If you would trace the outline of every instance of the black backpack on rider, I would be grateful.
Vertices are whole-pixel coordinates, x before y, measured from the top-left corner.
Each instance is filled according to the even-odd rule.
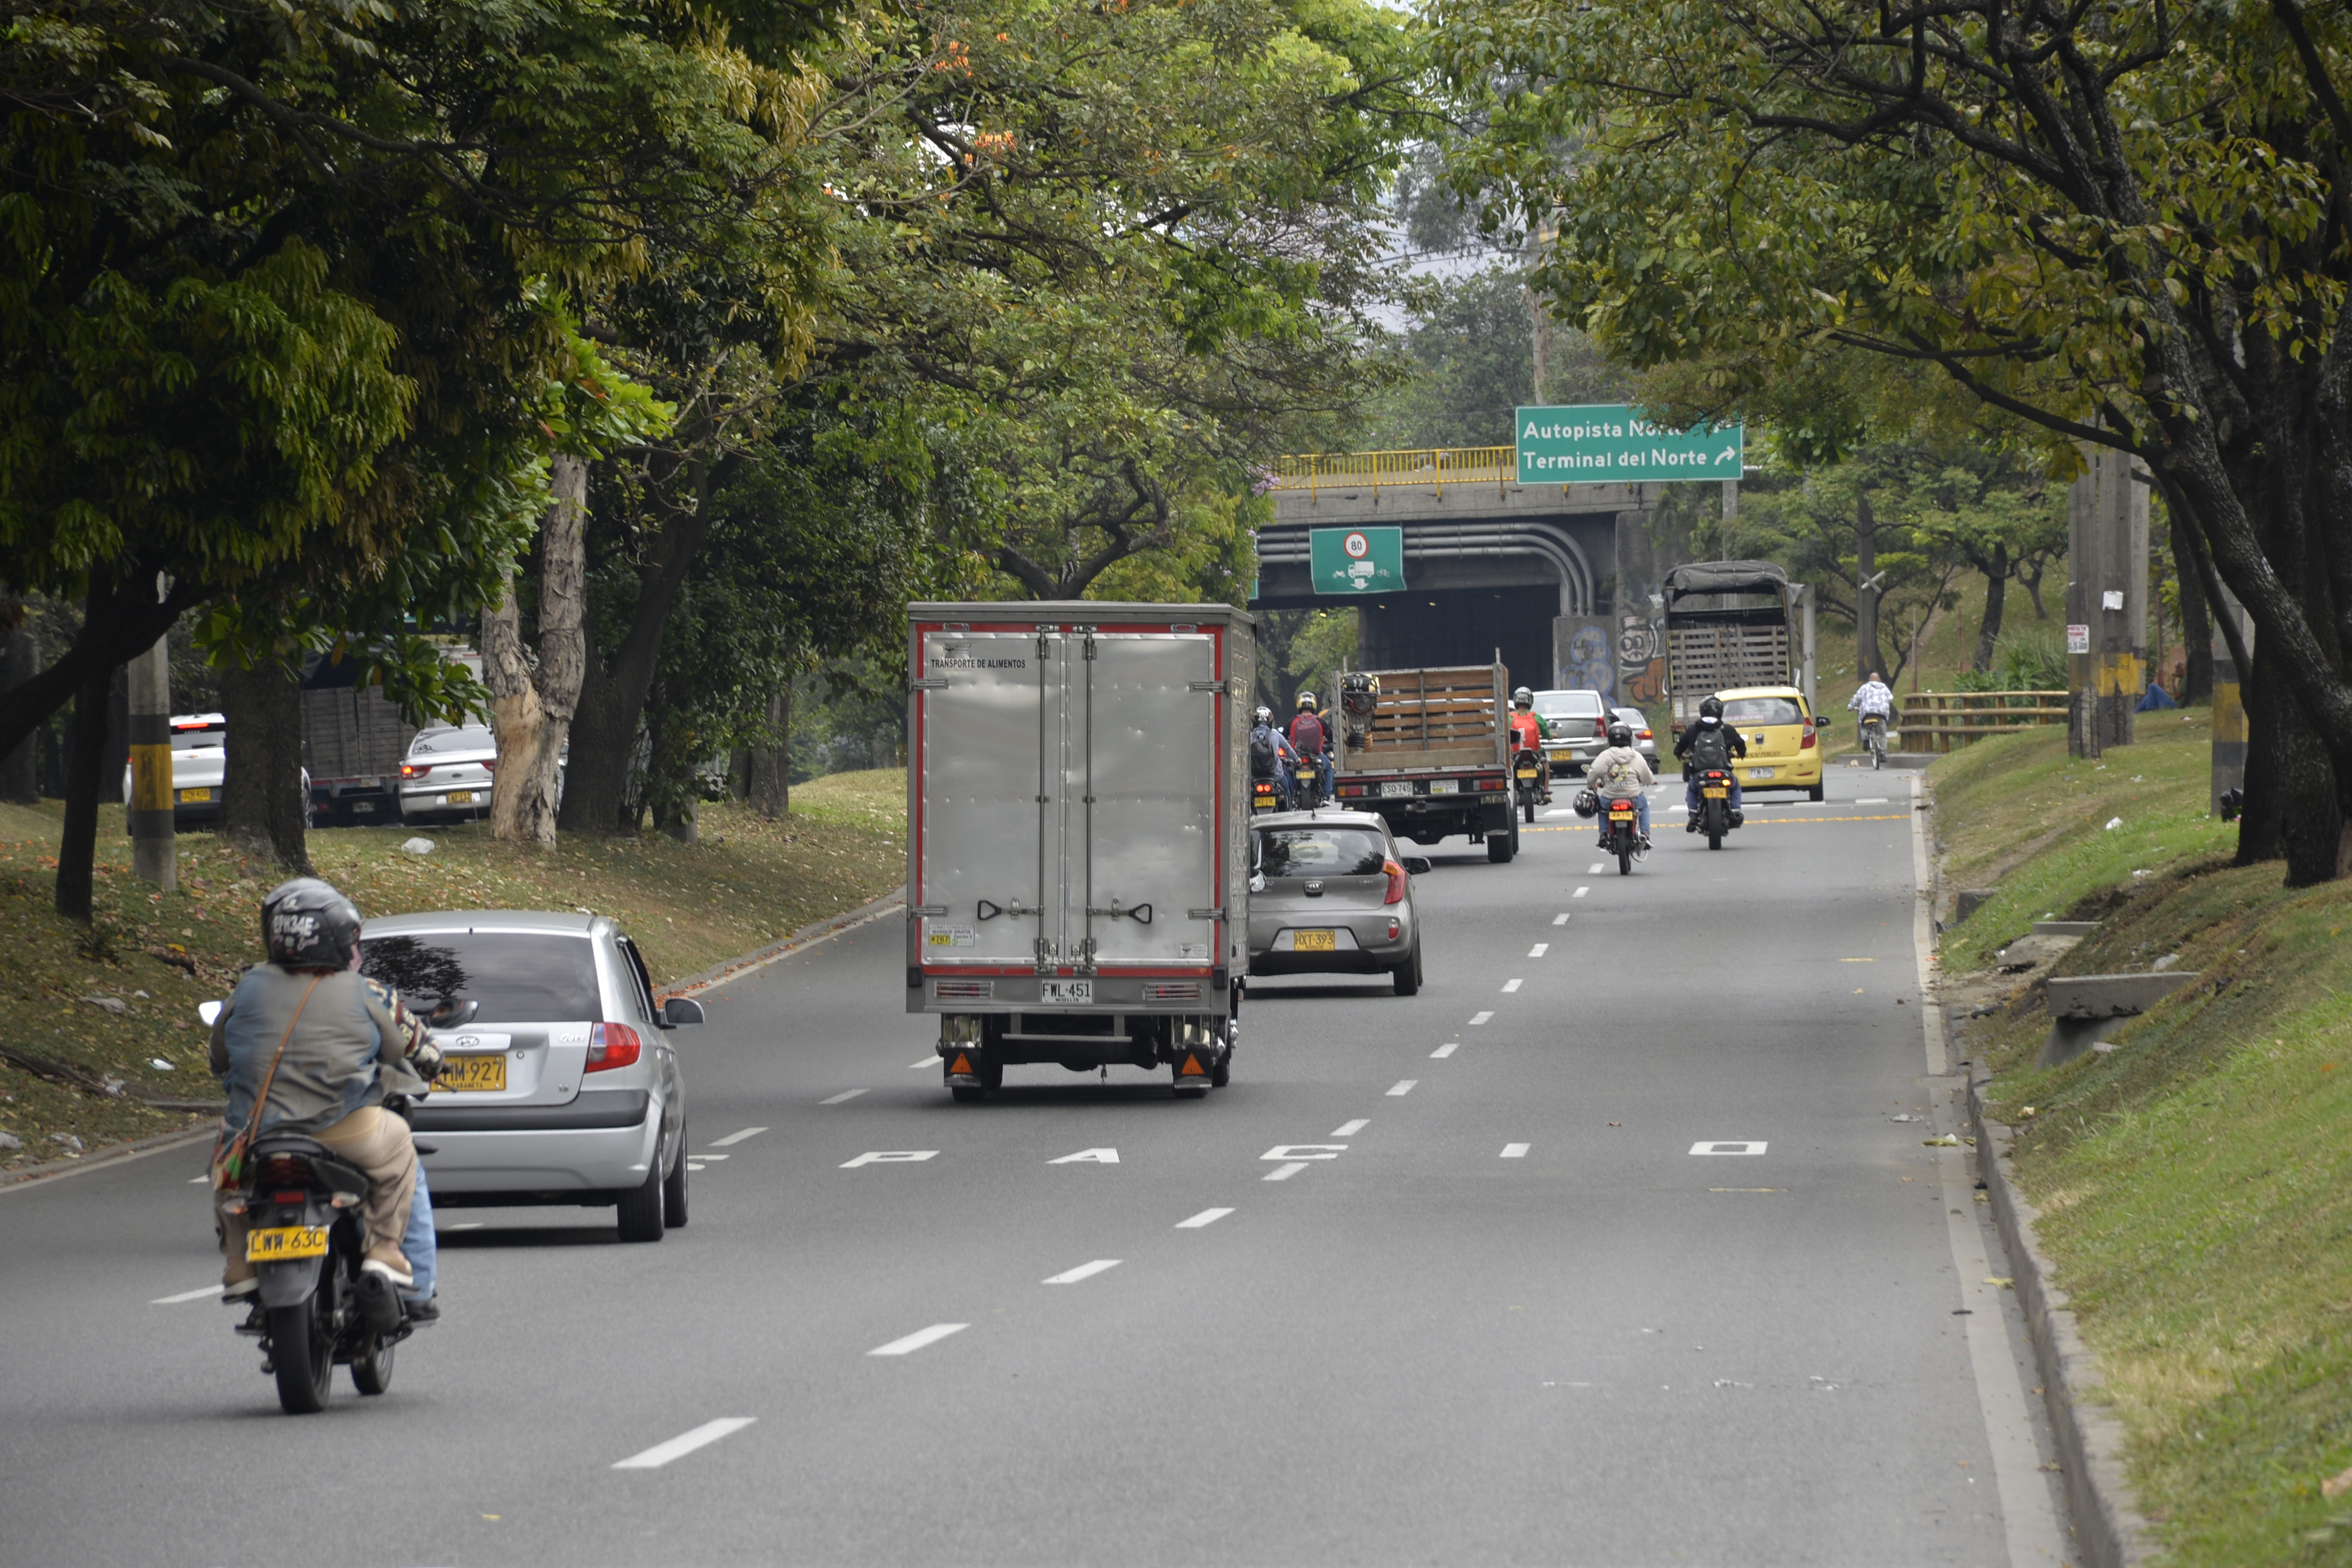
[[[1249,745],[1249,761],[1253,777],[1275,777],[1278,771],[1278,751],[1272,732],[1264,726],[1252,731]]]
[[[1723,725],[1706,726],[1701,725],[1688,751],[1688,760],[1694,767],[1701,770],[1727,768],[1730,762],[1730,748],[1726,729]]]

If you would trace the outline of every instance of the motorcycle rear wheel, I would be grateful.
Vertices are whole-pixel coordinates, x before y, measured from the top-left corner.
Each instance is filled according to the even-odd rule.
[[[268,1309],[268,1317],[272,1363],[281,1407],[289,1415],[315,1414],[324,1410],[332,1382],[332,1347],[319,1320],[315,1297],[308,1297],[294,1305]]]
[[[380,1395],[387,1391],[393,1377],[396,1345],[385,1342],[380,1335],[371,1332],[366,1338],[362,1353],[354,1356],[350,1364],[352,1381],[359,1393],[364,1395]]]
[[[1617,853],[1621,876],[1629,876],[1633,860],[1633,849],[1621,841]]]

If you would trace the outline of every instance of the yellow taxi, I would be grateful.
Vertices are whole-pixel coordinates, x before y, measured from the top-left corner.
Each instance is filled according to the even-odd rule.
[[[1725,689],[1716,693],[1723,704],[1725,722],[1746,741],[1748,753],[1735,764],[1744,793],[1761,789],[1801,789],[1814,802],[1823,799],[1823,751],[1817,724],[1800,689],[1792,687],[1752,687]]]

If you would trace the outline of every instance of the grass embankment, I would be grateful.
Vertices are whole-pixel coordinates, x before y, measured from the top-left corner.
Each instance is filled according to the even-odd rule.
[[[106,1143],[163,1132],[208,1118],[194,1110],[153,1108],[143,1101],[215,1098],[194,1004],[227,994],[240,967],[257,959],[258,901],[278,875],[244,864],[208,834],[180,838],[180,890],[163,895],[131,876],[120,808],[101,813],[93,927],[80,928],[52,912],[60,805],[0,808],[0,940],[8,954],[0,989],[0,1129],[23,1145],[0,1149],[0,1169],[40,1162]],[[615,917],[638,942],[657,978],[688,974],[887,892],[903,879],[904,773],[888,770],[829,776],[794,788],[788,819],[772,823],[729,801],[703,806],[700,843],[687,846],[657,834],[637,838],[565,838],[548,853],[517,851],[496,842],[480,824],[323,831],[309,836],[312,863],[370,916],[451,908],[587,910]],[[420,835],[435,842],[431,854],[411,855],[399,846]],[[121,1014],[83,998],[119,1000]]]
[[[1936,765],[1939,831],[1948,843],[1945,887],[1993,886],[1999,895],[1944,939],[1947,977],[1990,964],[1991,952],[2046,914],[2102,921],[2098,931],[2052,966],[2061,974],[2143,972],[2168,953],[2197,978],[2141,1017],[2118,1021],[2105,1037],[2115,1047],[2052,1070],[2034,1068],[2048,1026],[2038,980],[1967,1028],[1969,1050],[1996,1073],[1997,1114],[2022,1129],[2015,1148],[2018,1178],[2042,1213],[2040,1235],[2104,1369],[2141,1503],[2183,1566],[2352,1562],[2352,884],[2288,891],[2279,864],[2231,867],[2236,831],[2206,815],[2206,714],[2142,714],[2139,742],[2091,765],[2067,759],[2062,731],[1989,742]]]

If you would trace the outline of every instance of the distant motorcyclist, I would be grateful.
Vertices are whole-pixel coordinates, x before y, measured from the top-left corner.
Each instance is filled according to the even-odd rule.
[[[1867,679],[1848,701],[1849,710],[1858,710],[1860,717],[1859,724],[1874,715],[1880,718],[1883,724],[1891,727],[1891,720],[1895,705],[1895,695],[1882,679],[1879,671],[1873,669],[1868,674]]]
[[[1311,761],[1317,768],[1323,797],[1328,799],[1331,794],[1330,730],[1325,720],[1318,714],[1315,693],[1303,689],[1297,698],[1297,710],[1287,728],[1286,737],[1297,757]]]
[[[1542,749],[1542,742],[1551,737],[1549,721],[1533,709],[1533,693],[1529,688],[1521,685],[1513,691],[1509,722],[1514,757],[1522,752],[1533,752],[1538,763],[1538,792],[1539,799],[1547,802],[1550,799],[1549,759]]]
[[[1649,805],[1646,792],[1656,781],[1646,759],[1633,747],[1631,726],[1616,721],[1607,727],[1607,747],[1592,758],[1586,770],[1586,783],[1602,801],[1630,798],[1636,803],[1637,827],[1643,848],[1651,846]],[[1605,842],[1608,832],[1605,806],[1601,812],[1601,835]]]
[[[1675,753],[1684,761],[1683,775],[1686,783],[1686,832],[1698,832],[1701,812],[1698,774],[1706,770],[1722,770],[1729,780],[1730,826],[1738,826],[1744,820],[1741,786],[1732,759],[1747,755],[1746,741],[1724,721],[1722,701],[1711,695],[1701,701],[1697,721],[1685,729],[1675,743]]]
[[[262,928],[268,961],[247,971],[212,1030],[208,1060],[226,1088],[223,1146],[240,1135],[299,1134],[315,1140],[369,1177],[370,1189],[360,1209],[365,1245],[358,1286],[364,1299],[380,1300],[418,1288],[415,1271],[400,1243],[412,1223],[418,1166],[408,1125],[383,1105],[387,1092],[438,1072],[442,1055],[424,1026],[385,986],[358,974],[360,919],[356,909],[331,884],[301,877],[275,888],[262,905]],[[247,1221],[226,1206],[242,1190],[241,1173],[216,1168],[213,1186],[225,1259],[224,1295],[232,1300],[257,1294],[257,1271],[245,1256]]]
[[[1291,809],[1294,798],[1291,773],[1297,756],[1285,733],[1272,724],[1272,709],[1262,705],[1255,710],[1255,721],[1249,736],[1252,778],[1272,779],[1284,809]]]

